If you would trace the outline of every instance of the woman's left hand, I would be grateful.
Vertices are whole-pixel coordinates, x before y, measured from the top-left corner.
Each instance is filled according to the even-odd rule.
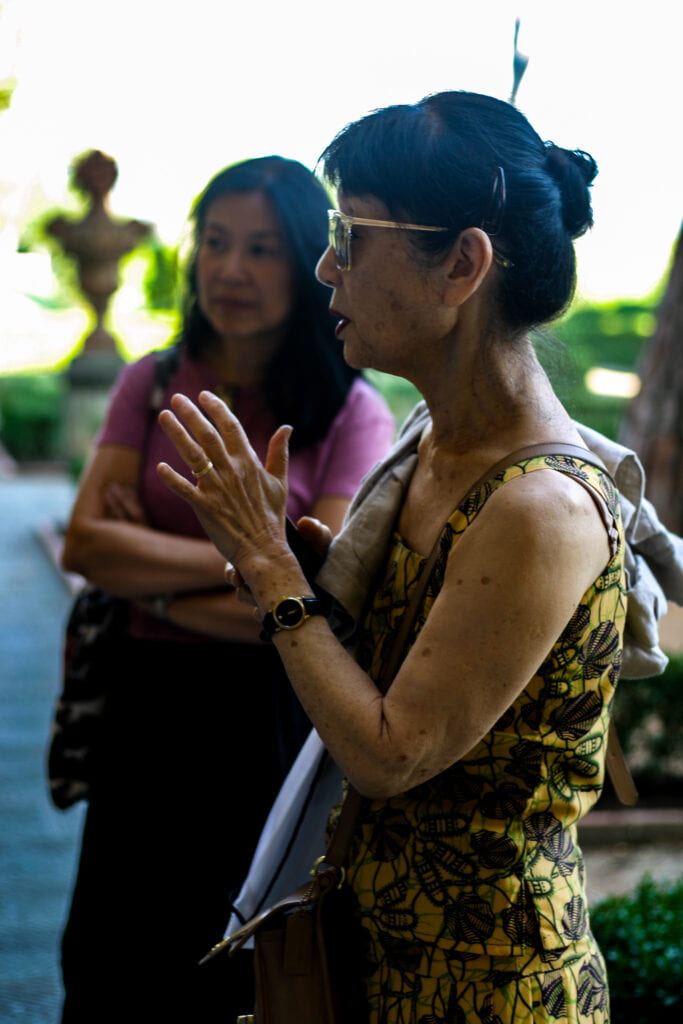
[[[136,523],[143,525],[149,525],[145,511],[136,488],[132,486],[115,481],[109,481],[103,489],[102,498],[106,515],[115,520]]]
[[[199,408],[184,395],[176,394],[171,401],[172,410],[163,410],[158,422],[196,478],[194,485],[164,463],[158,464],[158,474],[169,489],[191,504],[207,534],[224,557],[238,568],[243,578],[249,579],[251,568],[261,561],[291,554],[286,541],[284,524],[287,493],[288,441],[292,428],[281,426],[271,438],[264,467],[253,450],[239,422],[221,399],[206,390],[199,395]]]

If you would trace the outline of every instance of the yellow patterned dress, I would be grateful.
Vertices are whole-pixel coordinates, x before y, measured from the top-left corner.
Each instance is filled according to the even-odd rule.
[[[608,566],[583,597],[567,627],[529,684],[488,734],[459,762],[426,783],[387,800],[365,800],[350,857],[349,879],[358,900],[367,937],[367,985],[372,1024],[508,1024],[539,1022],[609,1024],[609,1003],[604,963],[590,932],[581,852],[577,844],[576,823],[596,801],[602,788],[609,712],[620,668],[625,608],[623,545],[618,499],[611,480],[595,467],[572,458],[544,456],[514,464],[470,495],[451,517],[441,536],[441,555],[415,627],[418,632],[442,583],[448,554],[494,490],[521,474],[549,468],[569,474],[600,495],[613,517],[617,540]],[[385,576],[365,623],[358,661],[376,679],[385,648],[403,613],[425,559],[405,547],[395,533]]]

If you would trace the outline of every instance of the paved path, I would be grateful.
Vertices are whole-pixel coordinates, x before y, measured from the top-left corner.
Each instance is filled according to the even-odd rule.
[[[61,994],[58,970],[58,942],[73,874],[82,813],[79,807],[65,814],[53,810],[47,796],[43,767],[52,704],[58,688],[61,630],[71,597],[37,541],[36,526],[46,520],[63,518],[71,502],[71,487],[61,478],[53,476],[31,477],[0,478],[0,833],[0,1021],[4,1024],[57,1024]]]
[[[59,660],[62,631],[71,596],[38,538],[42,526],[64,520],[71,504],[72,488],[62,477],[52,474],[4,475],[0,462],[0,780],[0,1024],[58,1024],[61,995],[58,967],[59,939],[74,871],[82,816],[81,807],[62,814],[50,807],[44,777],[44,756],[52,707],[59,683]],[[646,870],[658,878],[675,878],[683,874],[683,829],[680,815],[674,817],[663,835],[647,821],[639,827],[631,812],[632,826],[625,828],[623,818],[595,821],[598,826],[586,832],[589,897],[593,901],[607,894],[629,891]]]

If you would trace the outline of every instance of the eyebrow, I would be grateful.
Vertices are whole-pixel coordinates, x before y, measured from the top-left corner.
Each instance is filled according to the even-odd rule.
[[[254,238],[268,238],[270,237],[282,240],[282,233],[276,229],[268,229],[249,232],[249,237]],[[230,230],[217,222],[207,221],[204,226],[204,230],[211,230],[219,232],[225,235],[230,233]]]

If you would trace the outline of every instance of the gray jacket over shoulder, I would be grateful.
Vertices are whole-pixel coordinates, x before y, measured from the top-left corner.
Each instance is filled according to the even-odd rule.
[[[669,660],[659,646],[659,621],[666,611],[668,599],[683,606],[683,539],[667,530],[660,521],[653,505],[644,497],[645,474],[637,454],[578,422],[577,428],[588,448],[602,460],[613,478],[619,492],[627,547],[625,560],[628,596],[624,657],[621,676],[627,678],[641,678],[661,674]],[[317,581],[333,595],[335,602],[332,622],[340,637],[346,640],[352,636],[384,563],[391,534],[417,459],[417,444],[430,417],[425,402],[420,402],[408,417],[392,450],[365,478],[347,513],[344,528],[333,543]]]

